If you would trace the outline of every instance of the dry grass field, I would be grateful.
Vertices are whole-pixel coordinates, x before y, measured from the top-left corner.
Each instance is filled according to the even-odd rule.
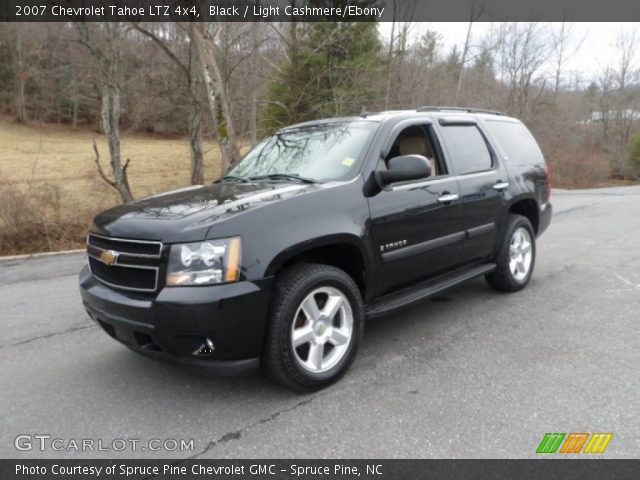
[[[104,169],[108,171],[109,155],[104,136],[88,129],[73,130],[67,126],[47,125],[20,125],[0,116],[0,255],[83,247],[86,225],[95,213],[119,202],[119,197],[98,175],[95,167],[92,140],[96,139]],[[122,158],[130,158],[129,179],[134,196],[138,198],[155,193],[189,185],[189,150],[186,138],[164,138],[156,136],[123,133],[122,138]],[[210,182],[219,175],[220,157],[217,145],[209,141],[205,146],[205,179]]]

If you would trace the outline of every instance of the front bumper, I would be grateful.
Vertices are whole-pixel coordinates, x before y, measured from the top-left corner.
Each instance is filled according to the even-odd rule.
[[[85,266],[79,277],[82,300],[88,315],[111,336],[133,350],[144,355],[167,361],[197,366],[203,366],[217,373],[232,374],[254,369],[258,366],[263,344],[268,308],[268,301],[271,282],[269,278],[251,282],[247,281],[213,286],[183,287],[165,287],[154,297],[126,294],[106,286],[94,277]],[[201,348],[205,343],[209,338],[215,347],[212,352]]]

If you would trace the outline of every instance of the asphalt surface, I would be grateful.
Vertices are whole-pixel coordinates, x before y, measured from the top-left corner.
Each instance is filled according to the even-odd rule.
[[[85,259],[79,254],[0,262],[0,458],[117,458],[194,456],[199,458],[252,457],[299,458],[457,458],[532,457],[545,432],[614,432],[604,457],[640,457],[640,186],[582,191],[553,191],[555,217],[548,231],[539,239],[537,266],[530,286],[518,294],[498,294],[480,278],[396,314],[368,322],[360,355],[344,379],[328,389],[311,395],[294,394],[259,376],[218,378],[149,360],[127,350],[93,325],[82,309],[75,278]],[[149,439],[193,439],[193,452],[115,451],[75,452],[72,440],[101,439],[107,448],[118,438],[139,439],[143,447]],[[31,451],[18,451],[13,443],[19,434],[47,434],[62,439],[64,451],[40,451],[36,440]]]

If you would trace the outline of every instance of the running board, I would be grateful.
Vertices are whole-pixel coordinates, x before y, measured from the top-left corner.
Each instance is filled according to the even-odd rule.
[[[383,315],[395,310],[432,296],[440,292],[472,278],[492,272],[496,267],[496,263],[485,263],[474,267],[456,271],[399,291],[386,295],[375,301],[371,305],[366,308],[366,317],[372,317]]]

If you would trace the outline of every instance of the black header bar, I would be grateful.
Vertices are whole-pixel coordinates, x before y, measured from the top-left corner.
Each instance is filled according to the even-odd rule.
[[[485,21],[585,21],[593,22],[608,21],[640,21],[640,0],[388,0],[113,0],[0,0],[0,22],[55,22],[84,21],[88,22],[139,21],[152,22],[171,21],[238,22],[269,21],[298,22],[315,21],[408,21],[421,22],[444,21]]]
[[[585,480],[598,479],[635,480],[640,469],[640,460],[556,459],[548,460],[333,460],[159,460],[0,460],[0,479],[5,480],[139,480],[143,479],[166,480],[212,480],[246,479],[301,480],[307,479],[342,480],[401,480],[424,479],[444,480],[453,479],[485,480],[508,479],[520,480],[539,479]]]

